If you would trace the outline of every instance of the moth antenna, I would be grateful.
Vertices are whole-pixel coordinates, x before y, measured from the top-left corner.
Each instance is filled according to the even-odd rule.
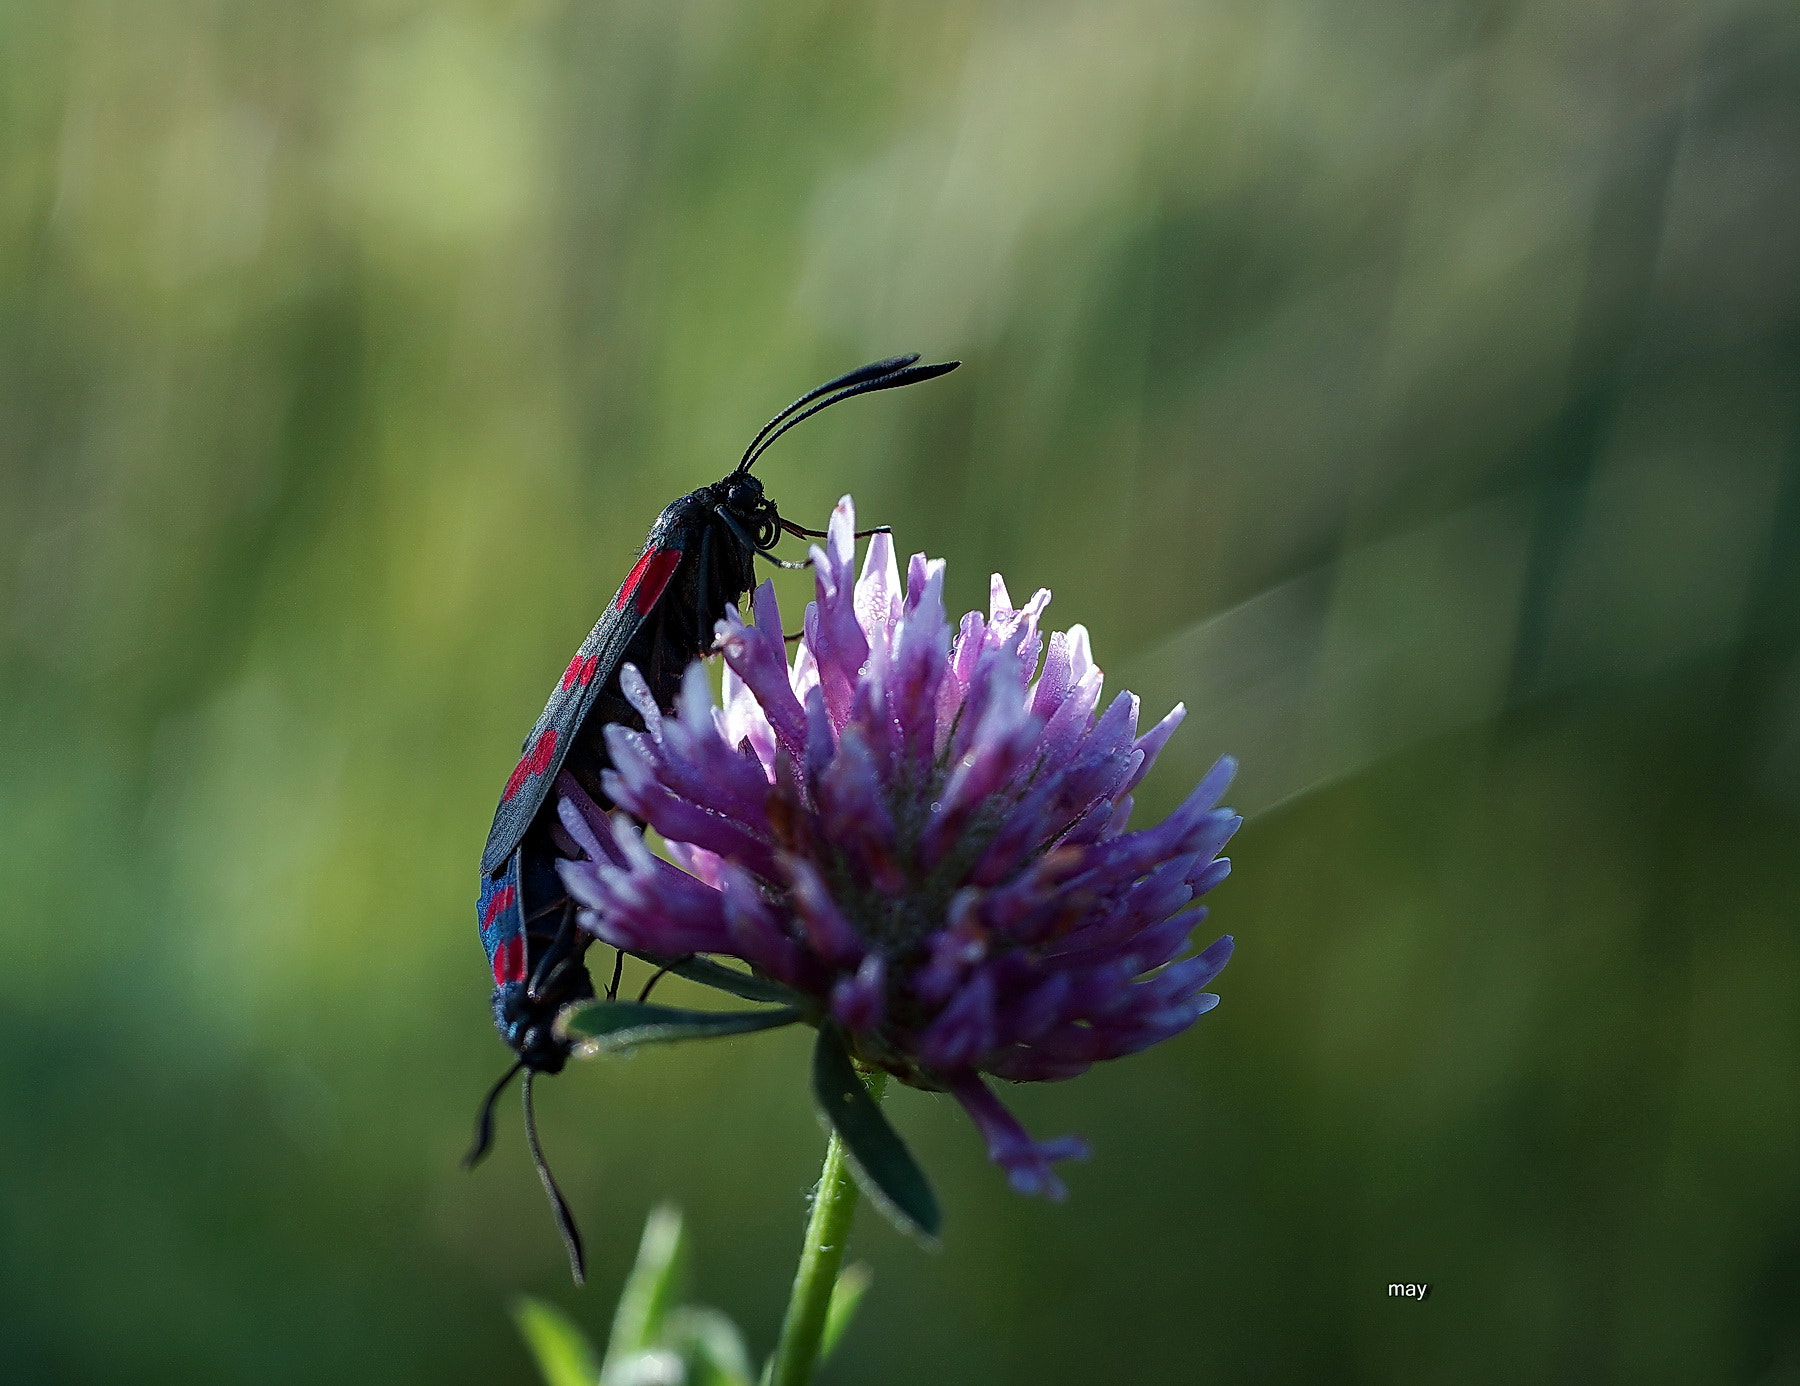
[[[935,378],[956,369],[962,363],[953,361],[923,366],[909,366],[852,384],[837,390],[805,408],[793,413],[753,444],[736,471],[748,471],[776,440],[799,423],[836,403],[863,393],[900,387]]]
[[[532,1092],[533,1073],[527,1071],[522,1086],[525,1129],[530,1153],[536,1170],[548,1198],[569,1259],[572,1278],[577,1287],[583,1286],[585,1278],[585,1259],[581,1237],[569,1207],[554,1178],[542,1153],[536,1126]]]
[[[462,1161],[464,1168],[472,1168],[483,1159],[492,1145],[493,1129],[493,1110],[498,1099],[506,1087],[523,1066],[522,1057],[512,1065],[490,1089],[479,1109],[474,1143]]]
[[[747,470],[751,454],[769,431],[797,410],[823,395],[837,389],[898,371],[916,362],[920,358],[916,352],[871,363],[826,382],[803,395],[778,412],[753,438],[735,471]]]

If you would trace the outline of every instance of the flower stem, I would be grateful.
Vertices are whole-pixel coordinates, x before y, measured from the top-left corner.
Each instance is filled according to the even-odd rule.
[[[765,1380],[767,1386],[806,1386],[811,1381],[829,1308],[858,1201],[859,1194],[842,1141],[834,1130],[829,1142],[781,1332]],[[887,1075],[879,1072],[864,1078],[872,1096],[879,1102],[886,1085]]]

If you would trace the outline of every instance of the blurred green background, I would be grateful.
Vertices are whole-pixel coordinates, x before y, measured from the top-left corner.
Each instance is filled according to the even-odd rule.
[[[9,1382],[516,1382],[533,1376],[506,1312],[517,1292],[544,1293],[600,1333],[649,1206],[686,1208],[701,1297],[771,1344],[823,1142],[805,1098],[805,1036],[785,1033],[580,1067],[542,1089],[546,1141],[590,1237],[592,1286],[572,1291],[509,1105],[496,1158],[474,1176],[457,1168],[478,1096],[503,1066],[472,916],[479,848],[520,737],[664,501],[720,475],[764,416],[819,378],[899,350],[968,363],[946,382],[844,406],[786,439],[759,470],[787,514],[816,525],[846,490],[908,550],[947,555],[957,610],[984,602],[988,572],[1055,589],[1057,625],[1086,621],[1113,683],[1195,708],[1147,800],[1161,812],[1215,753],[1237,752],[1246,825],[1212,921],[1240,939],[1215,1015],[1153,1054],[1015,1096],[1035,1132],[1091,1137],[1061,1208],[1013,1197],[953,1105],[908,1091],[890,1105],[941,1186],[948,1245],[923,1254],[864,1212],[855,1243],[876,1281],[831,1381],[1800,1382],[1800,10],[1779,1],[1064,0],[127,3],[0,4],[0,1374]],[[1389,1281],[1430,1282],[1428,1303],[1389,1301]]]

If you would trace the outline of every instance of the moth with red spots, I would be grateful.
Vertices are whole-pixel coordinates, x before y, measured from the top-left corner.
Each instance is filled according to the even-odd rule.
[[[614,722],[645,728],[620,685],[625,665],[636,666],[658,708],[671,709],[686,666],[711,650],[715,624],[753,587],[756,556],[787,566],[771,552],[780,535],[819,536],[781,517],[750,468],[777,438],[803,420],[846,398],[928,380],[957,368],[958,362],[919,366],[917,354],[877,361],[810,390],[764,425],[726,478],[670,503],[652,526],[641,555],[563,673],[506,783],[482,854],[479,929],[495,982],[492,1003],[495,1024],[518,1059],[486,1095],[467,1165],[479,1161],[490,1145],[492,1107],[514,1075],[522,1071],[527,1142],[564,1240],[576,1283],[583,1279],[583,1252],[573,1218],[541,1155],[530,1094],[534,1074],[560,1072],[572,1049],[554,1030],[561,1009],[596,995],[584,958],[590,938],[575,926],[575,910],[556,871],[558,821],[554,785],[565,774],[602,807],[611,808],[601,777],[611,765],[602,730]]]

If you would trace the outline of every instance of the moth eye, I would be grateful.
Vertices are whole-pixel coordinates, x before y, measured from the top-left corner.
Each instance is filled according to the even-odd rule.
[[[744,477],[733,480],[727,493],[727,504],[737,511],[748,512],[757,508],[762,499],[762,488],[753,478]]]

